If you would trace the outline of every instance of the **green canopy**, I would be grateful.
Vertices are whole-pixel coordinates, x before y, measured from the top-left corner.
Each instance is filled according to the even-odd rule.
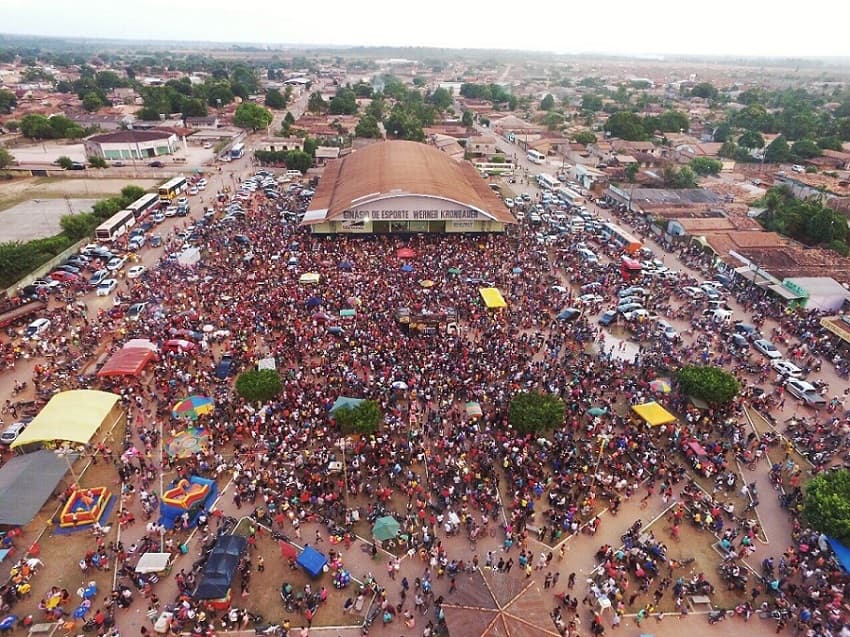
[[[456,267],[453,267],[448,269],[448,273],[450,274],[457,275],[461,274],[461,269]]]
[[[330,409],[330,413],[333,414],[337,410],[344,407],[353,408],[357,407],[365,399],[358,399],[358,398],[339,396],[333,404]]]
[[[340,317],[351,317],[355,316],[356,313],[354,309],[346,308],[348,309],[342,309],[339,313]]]
[[[588,410],[588,414],[595,417],[604,415],[607,413],[607,409],[602,407],[592,407]]]
[[[374,524],[372,533],[375,539],[379,541],[383,541],[394,538],[398,535],[400,528],[399,523],[391,516],[386,516],[377,519]]]

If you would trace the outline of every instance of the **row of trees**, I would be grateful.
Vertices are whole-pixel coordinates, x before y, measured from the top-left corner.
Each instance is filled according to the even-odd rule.
[[[256,159],[262,164],[267,165],[284,165],[287,169],[298,170],[304,173],[312,166],[312,157],[307,153],[299,150],[279,151],[269,151],[257,150],[254,154]]]
[[[667,132],[685,132],[689,130],[690,123],[686,114],[673,110],[669,110],[658,116],[641,116],[632,111],[619,111],[610,116],[604,126],[605,131],[618,138],[630,141],[642,141],[650,139],[656,131]]]
[[[62,216],[60,224],[63,232],[54,236],[25,242],[13,241],[0,243],[0,287],[7,287],[65,250],[75,242],[91,234],[96,226],[143,195],[145,190],[135,185],[127,185],[119,196],[99,201],[93,205],[91,212]]]
[[[850,244],[848,244],[848,222],[845,216],[823,205],[822,198],[797,199],[788,186],[772,187],[759,203],[765,210],[757,219],[765,229],[777,232],[811,246],[822,246],[846,256],[850,255]]]

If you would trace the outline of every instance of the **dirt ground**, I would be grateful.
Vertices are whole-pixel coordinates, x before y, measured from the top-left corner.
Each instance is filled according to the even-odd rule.
[[[39,177],[29,177],[0,182],[0,212],[21,202],[34,199],[79,198],[95,199],[112,196],[119,193],[122,188],[131,183],[148,190],[159,184],[161,180],[141,179],[63,179]]]

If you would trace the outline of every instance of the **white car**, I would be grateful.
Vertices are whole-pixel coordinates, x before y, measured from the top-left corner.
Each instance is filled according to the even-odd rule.
[[[754,348],[765,356],[773,360],[782,358],[782,355],[776,347],[770,342],[765,339],[758,339],[753,342]]]
[[[107,264],[106,269],[112,272],[118,271],[122,269],[126,263],[127,259],[126,257],[112,257]]]
[[[642,308],[638,308],[633,310],[623,313],[623,318],[629,321],[639,320],[649,318],[650,315],[647,309]]]
[[[588,293],[578,297],[577,301],[582,304],[589,304],[602,303],[605,299],[601,296],[596,294]]]
[[[178,207],[173,205],[167,207],[164,213],[164,216],[168,218],[176,216],[176,215],[178,211]]]
[[[188,205],[188,199],[186,196],[182,196],[177,199],[176,204],[178,207]]]
[[[804,371],[790,361],[783,359],[776,359],[771,361],[771,366],[776,372],[785,377],[796,378],[800,378],[803,372]]]
[[[687,286],[682,288],[683,293],[689,297],[693,299],[697,299],[701,298],[706,294],[703,290],[697,287],[691,286]]]
[[[146,269],[144,265],[137,265],[130,268],[127,273],[127,278],[132,279],[138,278],[144,273]]]
[[[511,198],[506,198],[504,201],[505,206],[510,209],[514,207],[514,200]]]
[[[678,337],[678,333],[676,329],[668,322],[662,319],[662,320],[657,321],[656,326],[659,334],[668,340],[674,340]]]
[[[37,339],[44,332],[50,328],[51,322],[49,319],[43,318],[38,318],[28,325],[24,332],[24,338],[31,339]]]
[[[807,405],[816,409],[824,407],[827,403],[826,399],[822,397],[814,386],[807,382],[802,380],[791,378],[785,383],[785,387],[789,394],[801,400]]]
[[[188,193],[190,195],[196,195],[199,193],[199,189],[195,186],[193,186],[189,188]]]
[[[117,286],[117,279],[108,278],[101,281],[98,285],[96,291],[96,296],[107,296],[115,290]]]

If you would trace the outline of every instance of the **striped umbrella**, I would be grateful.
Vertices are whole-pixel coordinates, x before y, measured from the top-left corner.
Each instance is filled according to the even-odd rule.
[[[172,409],[172,415],[176,418],[189,418],[194,420],[202,415],[211,413],[214,409],[214,402],[212,398],[201,396],[191,396],[176,403]]]

